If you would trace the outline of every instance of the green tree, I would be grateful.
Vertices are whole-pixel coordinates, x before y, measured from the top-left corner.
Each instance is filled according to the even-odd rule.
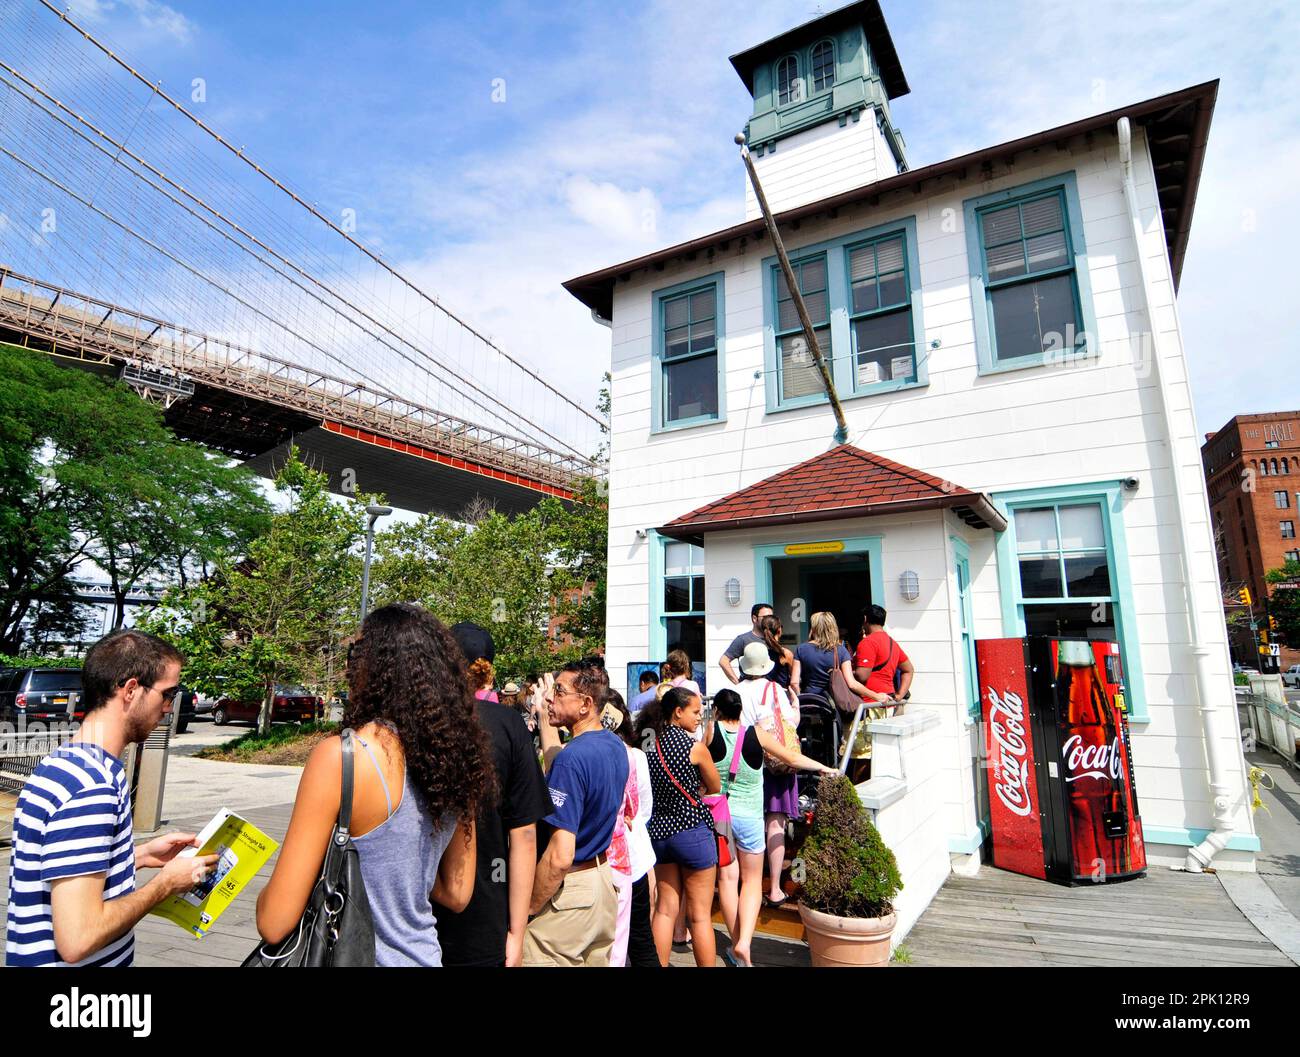
[[[178,442],[165,427],[159,409],[144,402],[123,385],[83,371],[56,366],[42,354],[0,343],[0,558],[6,575],[0,587],[0,650],[17,653],[33,620],[52,611],[66,624],[71,574],[86,559],[98,560],[109,574],[117,600],[114,626],[122,624],[126,594],[142,577],[167,573],[188,560],[201,563],[229,550],[239,550],[263,525],[270,508],[257,490],[250,474],[192,444]]]
[[[583,653],[601,652],[605,644],[606,622],[606,593],[608,558],[608,495],[604,479],[587,478],[576,489],[577,502],[567,505],[550,496],[543,500],[536,512],[545,527],[548,545],[554,561],[551,586],[554,598],[554,615],[560,619],[562,629]]]
[[[194,445],[178,444],[164,436],[130,441],[118,452],[105,458],[94,472],[99,479],[98,501],[86,507],[82,528],[89,538],[89,556],[106,572],[114,597],[113,628],[123,626],[127,595],[144,579],[175,571],[184,584],[186,564],[194,563],[205,571],[209,565],[242,554],[269,523],[270,507],[250,472]]]
[[[1292,647],[1300,646],[1300,562],[1289,560],[1282,566],[1268,571],[1265,577],[1267,583],[1274,586],[1267,603],[1268,614],[1277,621],[1276,631]],[[1292,584],[1297,586],[1280,586]]]
[[[360,592],[360,560],[357,547],[364,534],[366,496],[338,502],[330,497],[327,477],[304,465],[295,448],[274,483],[288,495],[288,508],[271,516],[267,532],[249,544],[247,559],[221,567],[207,579],[173,591],[150,620],[153,627],[171,638],[187,656],[186,680],[203,691],[260,700],[259,731],[269,732],[275,685],[302,682],[327,694],[331,677],[339,675],[339,643],[356,629]]]
[[[505,673],[518,674],[551,666],[553,654],[546,634],[553,599],[548,529],[534,510],[512,518],[494,511],[471,524],[431,514],[378,535],[371,575],[372,596],[378,605],[396,601],[413,601],[423,605],[448,624],[471,620],[491,630],[497,650],[496,666]]]

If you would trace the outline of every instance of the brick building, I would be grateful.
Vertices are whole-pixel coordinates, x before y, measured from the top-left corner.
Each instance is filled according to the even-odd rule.
[[[1207,434],[1202,454],[1225,602],[1236,602],[1236,591],[1243,586],[1249,589],[1256,621],[1264,627],[1264,601],[1267,597],[1265,574],[1290,559],[1300,560],[1300,537],[1296,534],[1300,518],[1300,411],[1238,415],[1216,432]],[[1261,659],[1245,625],[1231,635],[1234,660],[1254,665]],[[1284,647],[1280,653],[1283,667],[1300,662],[1300,649]]]

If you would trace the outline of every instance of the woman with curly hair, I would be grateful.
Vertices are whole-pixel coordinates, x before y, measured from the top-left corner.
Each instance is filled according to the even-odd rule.
[[[495,671],[492,662],[485,658],[478,658],[469,665],[468,672],[469,681],[475,698],[479,700],[488,700],[499,703],[499,697],[494,688],[495,684]]]
[[[375,932],[376,965],[441,965],[441,951],[430,899],[451,910],[462,911],[472,897],[476,863],[475,819],[485,798],[495,794],[490,745],[476,718],[461,651],[444,625],[420,606],[401,602],[372,611],[350,651],[347,673],[350,693],[343,720],[362,751],[355,754],[351,835],[358,850]],[[297,925],[321,870],[341,800],[342,739],[327,738],[314,748],[304,770],[288,830],[273,875],[257,901],[257,928],[266,942],[280,942]]]

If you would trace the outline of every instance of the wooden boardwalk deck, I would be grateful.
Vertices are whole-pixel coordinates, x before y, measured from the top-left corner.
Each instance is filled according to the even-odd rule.
[[[1154,867],[1145,878],[1107,886],[1068,888],[984,866],[973,879],[952,875],[905,941],[912,966],[1094,965],[1099,966],[1292,966],[1290,962],[1236,908],[1215,876],[1185,874]],[[136,929],[137,965],[235,967],[254,947],[258,939],[254,922],[256,896],[269,877],[274,857],[221,918],[214,932],[200,941],[191,938],[172,923],[148,917]],[[807,966],[807,949],[798,939],[800,928],[793,912],[765,913],[768,936],[756,936],[755,958],[757,965]],[[291,803],[248,811],[248,818],[279,842],[288,826]],[[200,829],[208,818],[171,820],[167,829]],[[0,879],[0,943],[2,939],[7,885]],[[8,878],[8,848],[0,846],[0,878]],[[693,965],[690,953],[673,953],[673,965]],[[725,930],[718,930],[719,953],[725,944]]]
[[[1070,888],[983,866],[976,877],[952,876],[905,940],[915,966],[1089,965],[1102,966],[1289,966],[1293,965],[1237,909],[1214,874],[1195,875],[1153,867],[1145,877],[1115,884]]]

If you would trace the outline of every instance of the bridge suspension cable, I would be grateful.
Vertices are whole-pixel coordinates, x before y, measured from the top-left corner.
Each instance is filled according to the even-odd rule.
[[[569,453],[580,463],[596,452],[602,421],[586,406],[470,323],[380,253],[375,240],[387,234],[337,220],[254,159],[68,14],[45,0],[0,0],[0,184],[8,184],[0,221],[0,267],[48,279],[55,287],[85,290],[149,316],[169,320],[309,370],[328,363],[333,374],[355,377],[369,391],[442,413],[476,429],[517,434],[540,450]]]

